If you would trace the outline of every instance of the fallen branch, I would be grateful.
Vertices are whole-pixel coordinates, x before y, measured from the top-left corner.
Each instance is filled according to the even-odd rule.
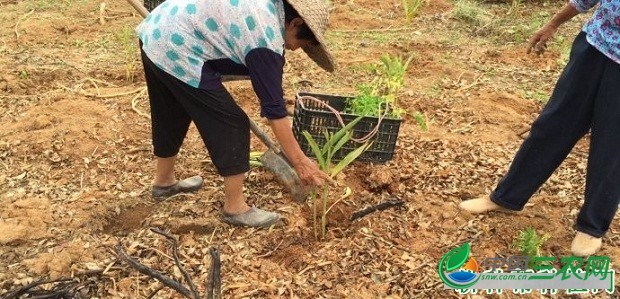
[[[162,283],[164,285],[175,290],[180,293],[186,297],[190,298],[194,298],[191,293],[191,291],[181,284],[181,283],[174,279],[167,277],[158,271],[150,268],[142,264],[128,255],[122,248],[120,242],[116,247],[116,252],[119,258],[125,261],[130,266],[135,269],[139,272],[155,279]]]
[[[517,136],[523,139],[527,138],[529,134],[530,130],[529,126],[528,128],[518,133],[517,132]]]
[[[159,285],[157,289],[153,290],[147,297],[147,299],[151,299],[152,298],[161,290],[166,286],[162,285]]]
[[[159,229],[155,228],[149,228],[153,232],[159,234],[165,237],[172,242],[173,257],[175,264],[182,274],[182,275],[186,282],[189,286],[193,299],[200,299],[200,296],[195,286],[186,270],[182,266],[179,260],[178,255],[178,243],[177,239],[173,236]]]
[[[100,25],[105,25],[105,20],[106,4],[107,3],[103,2],[100,4],[99,11],[99,21]]]
[[[33,282],[17,289],[9,292],[2,297],[2,299],[6,299],[17,298],[22,295],[26,293],[31,289],[32,289],[41,285],[59,282],[63,282],[72,280],[73,279],[64,278],[63,279],[55,280],[56,281],[48,280],[41,280]]]
[[[209,251],[212,260],[211,264],[211,268],[209,274],[207,278],[206,286],[207,290],[206,299],[222,299],[221,293],[222,293],[221,289],[220,258],[219,251],[215,248],[211,247]]]
[[[143,95],[146,90],[147,89],[144,89],[131,99],[131,104],[132,110],[136,112],[137,114],[145,117],[149,119],[151,119],[151,116],[148,114],[138,109],[137,106],[139,100]]]
[[[350,219],[352,221],[356,220],[376,211],[380,211],[385,210],[389,208],[402,206],[405,202],[401,200],[388,200],[388,201],[381,203],[377,205],[366,208],[357,212],[353,213]]]
[[[383,28],[363,29],[364,28],[358,29],[352,29],[336,30],[332,30],[333,32],[340,33],[354,33],[385,32],[392,32],[405,31],[409,31],[413,32],[417,29],[413,27],[386,27],[388,28]]]
[[[116,97],[125,96],[137,93],[143,93],[146,89],[145,87],[141,87],[127,92],[108,94],[100,94],[98,90],[97,92],[99,93],[95,94],[89,93],[83,90],[75,90],[61,84],[58,86],[67,91],[74,92],[85,96],[97,98],[112,98]]]
[[[280,246],[283,242],[285,240],[281,240],[278,245],[268,252],[264,254],[258,255],[257,258],[262,258],[272,255]]]
[[[150,228],[151,231],[167,238],[172,243],[173,257],[175,265],[180,271],[184,279],[189,287],[184,286],[181,282],[173,278],[169,278],[162,273],[143,264],[128,255],[122,248],[120,242],[116,247],[116,253],[119,259],[123,260],[130,266],[143,274],[158,280],[162,285],[149,294],[148,298],[151,298],[164,287],[168,287],[178,292],[187,298],[198,299],[202,298],[187,271],[183,268],[179,259],[178,246],[178,238],[162,230],[155,228]],[[220,257],[218,250],[213,247],[209,250],[212,258],[211,267],[206,284],[207,293],[204,297],[212,299],[221,299],[221,291]]]
[[[90,284],[95,284],[95,281],[87,279],[81,282],[75,278],[61,278],[54,280],[40,280],[29,284],[7,293],[0,298],[5,299],[17,299],[24,295],[30,298],[44,299],[49,298],[76,298],[76,294],[82,290],[82,289]],[[48,284],[56,284],[56,286],[46,289],[40,289],[37,287]]]
[[[28,17],[33,13],[34,13],[35,9],[32,9],[31,11],[25,14],[19,19],[17,21],[15,25],[14,30],[17,42],[19,42],[19,36],[18,27],[20,22]]]

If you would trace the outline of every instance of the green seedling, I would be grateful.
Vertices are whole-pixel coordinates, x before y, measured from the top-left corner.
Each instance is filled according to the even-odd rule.
[[[413,115],[414,118],[416,122],[420,126],[422,130],[427,131],[428,131],[428,127],[426,117],[425,115],[418,111],[416,111]]]
[[[18,74],[18,77],[23,80],[25,80],[29,78],[30,77],[27,71],[25,70],[20,70]]]
[[[334,155],[352,138],[352,129],[363,117],[360,116],[335,133],[324,132],[326,143],[321,147],[308,131],[303,131],[302,134],[308,142],[312,151],[318,162],[320,169],[333,178],[347,166],[354,161],[372,145],[370,143],[366,143],[350,152],[341,160],[334,164],[333,161]],[[330,197],[329,183],[323,186],[321,197],[322,203],[322,209],[320,217],[320,239],[324,239],[326,235],[327,215],[331,207],[328,208],[327,204]],[[310,195],[311,200],[313,204],[313,226],[315,237],[318,241],[319,237],[319,217],[317,209],[317,195],[314,190]]]
[[[535,258],[541,256],[541,249],[544,244],[550,237],[548,234],[539,235],[533,227],[529,227],[524,230],[520,231],[515,240],[512,247],[517,249],[523,256],[529,256],[529,267],[532,268],[538,265],[537,264]]]

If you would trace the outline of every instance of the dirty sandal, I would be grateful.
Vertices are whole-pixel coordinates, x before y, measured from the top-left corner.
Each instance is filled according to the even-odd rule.
[[[223,212],[221,218],[225,222],[229,224],[237,226],[260,227],[268,227],[272,225],[278,221],[280,217],[277,213],[267,211],[257,208],[253,206],[251,209],[244,213],[240,214],[230,214]]]
[[[152,186],[152,197],[158,200],[162,200],[180,193],[185,193],[194,192],[200,189],[203,185],[203,179],[199,176],[195,176],[178,181],[176,184],[170,186],[164,187],[156,186]]]

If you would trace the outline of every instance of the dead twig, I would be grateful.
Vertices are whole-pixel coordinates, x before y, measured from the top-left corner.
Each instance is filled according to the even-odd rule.
[[[132,110],[136,112],[137,114],[145,117],[149,119],[151,119],[151,116],[148,114],[139,110],[137,107],[139,100],[144,94],[146,90],[147,89],[144,89],[131,99],[131,104]]]
[[[177,239],[173,236],[159,229],[155,228],[149,228],[153,232],[159,234],[165,237],[172,242],[173,257],[175,264],[182,274],[182,275],[189,287],[193,296],[191,297],[194,299],[200,299],[200,296],[195,286],[186,270],[182,266],[179,260],[178,253],[178,243]]]
[[[100,83],[105,85],[109,87],[119,87],[118,85],[102,80],[89,77],[82,80],[83,82],[86,81],[87,81],[94,85],[97,89],[98,91],[98,87],[96,83]]]
[[[75,278],[60,278],[62,279],[50,280],[41,280],[34,282],[8,293],[1,297],[3,299],[17,299],[26,294],[30,298],[36,298],[40,299],[51,298],[75,298],[77,294],[82,293],[84,287],[95,284],[95,280],[87,279],[81,282]],[[55,286],[48,289],[39,289],[38,287],[47,284],[55,284]]]
[[[32,9],[31,11],[25,14],[21,17],[17,21],[14,27],[14,32],[16,37],[16,41],[19,42],[19,34],[18,29],[19,23],[27,18],[33,13],[34,13],[35,9]]]
[[[263,258],[271,255],[280,247],[284,240],[281,240],[277,246],[273,249],[266,253],[261,255],[258,255],[257,258]]]
[[[83,90],[78,90],[72,89],[61,84],[58,85],[64,90],[74,92],[85,96],[99,98],[111,98],[130,95],[133,94],[140,92],[144,92],[146,88],[142,87],[127,92],[108,94],[95,94],[89,93]]]
[[[149,294],[148,298],[151,298],[164,287],[168,287],[178,292],[187,298],[196,299],[202,298],[187,271],[183,268],[179,259],[178,246],[178,238],[158,228],[150,228],[151,231],[167,238],[172,243],[173,257],[175,265],[180,271],[189,288],[185,286],[176,279],[167,277],[162,273],[156,270],[142,264],[138,261],[128,255],[122,248],[120,242],[116,247],[116,253],[119,259],[124,261],[139,272],[157,280],[163,285]],[[221,299],[221,285],[220,262],[220,258],[218,250],[212,247],[210,253],[212,258],[211,267],[207,281],[207,294],[203,297],[210,298]]]
[[[41,285],[62,282],[71,281],[74,279],[68,278],[60,278],[62,279],[54,280],[48,280],[48,279],[36,281],[19,288],[13,291],[11,291],[6,294],[1,298],[3,299],[8,299],[17,298],[22,295],[28,292],[28,291]]]
[[[215,247],[211,247],[209,251],[212,260],[211,263],[211,268],[209,274],[207,278],[206,287],[207,291],[206,298],[209,299],[221,299],[222,297],[221,280],[220,267],[220,257],[219,252]]]
[[[527,138],[528,134],[529,135],[530,130],[529,126],[528,128],[518,133],[517,132],[517,136],[523,139]]]
[[[151,299],[152,298],[161,290],[165,287],[164,285],[160,285],[157,289],[153,290],[147,297],[147,299]]]
[[[381,211],[389,208],[402,206],[405,202],[401,200],[388,200],[388,201],[381,203],[377,205],[366,208],[357,212],[353,213],[350,219],[352,221],[356,220],[376,211]]]
[[[353,29],[337,30],[333,30],[333,32],[338,33],[358,33],[377,32],[392,32],[405,31],[409,31],[413,32],[417,29],[416,28],[410,27],[387,27],[387,28],[365,29]]]
[[[100,25],[105,25],[106,6],[106,5],[105,1],[100,4],[99,11],[99,21]]]
[[[128,255],[122,248],[120,242],[116,247],[116,252],[119,258],[123,260],[133,268],[139,272],[150,277],[154,278],[160,282],[164,285],[175,290],[186,297],[193,298],[191,291],[184,286],[178,281],[174,279],[167,277],[158,271],[150,268],[142,264]]]

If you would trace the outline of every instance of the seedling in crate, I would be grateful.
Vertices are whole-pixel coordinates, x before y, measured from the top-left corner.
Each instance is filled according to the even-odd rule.
[[[352,121],[336,133],[329,133],[325,130],[325,144],[321,147],[308,131],[301,132],[309,144],[314,155],[317,159],[320,169],[333,178],[347,166],[357,159],[361,154],[369,148],[371,144],[366,143],[347,154],[347,155],[335,165],[331,162],[334,156],[352,137],[352,129],[363,117],[359,117]],[[322,202],[322,206],[320,226],[320,239],[324,239],[326,235],[327,215],[334,204],[350,195],[350,190],[348,187],[343,196],[328,208],[327,206],[330,193],[329,184],[324,184],[321,196]],[[313,206],[313,226],[315,238],[319,240],[319,230],[317,204],[317,195],[315,190],[310,195]]]
[[[400,118],[405,111],[398,107],[396,99],[398,93],[404,84],[404,76],[409,65],[413,58],[413,55],[404,61],[401,57],[385,55],[380,58],[382,64],[378,69],[379,74],[368,84],[362,84],[357,86],[358,96],[348,101],[348,105],[346,112],[358,115],[369,116],[379,116],[384,115],[395,118]]]

